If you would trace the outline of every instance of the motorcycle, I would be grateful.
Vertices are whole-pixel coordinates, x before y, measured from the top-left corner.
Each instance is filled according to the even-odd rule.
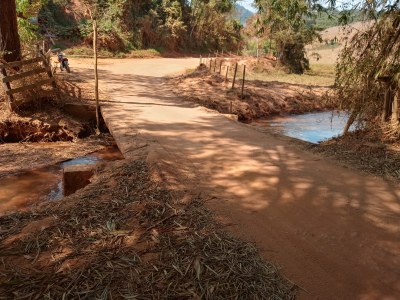
[[[64,54],[60,53],[58,55],[58,61],[60,64],[60,70],[63,71],[65,69],[68,73],[72,72],[70,70],[68,59],[68,58],[65,57]]]

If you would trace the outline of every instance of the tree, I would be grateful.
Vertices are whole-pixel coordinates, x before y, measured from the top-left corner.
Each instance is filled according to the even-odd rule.
[[[382,11],[378,19],[372,22],[366,30],[356,33],[352,39],[348,42],[339,57],[336,69],[337,104],[342,108],[351,112],[351,117],[345,129],[345,134],[352,123],[357,120],[365,120],[364,125],[376,128],[379,122],[387,136],[400,138],[399,108],[400,94],[400,13],[398,7]]]
[[[278,62],[287,68],[289,72],[300,74],[304,73],[305,70],[309,68],[309,62],[305,55],[305,46],[310,43],[319,36],[315,30],[313,21],[315,17],[315,13],[320,6],[313,4],[306,0],[285,0],[281,1],[271,0],[255,0],[263,26],[262,31],[269,30],[271,38],[277,46]]]
[[[21,49],[20,38],[18,32],[16,5],[15,0],[1,0],[0,19],[0,51],[3,53],[2,56],[6,61],[15,61],[21,59]]]

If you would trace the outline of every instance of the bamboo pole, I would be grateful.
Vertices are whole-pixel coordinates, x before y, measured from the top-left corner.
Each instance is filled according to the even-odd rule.
[[[238,65],[238,63],[236,63],[234,73],[232,85],[232,89],[234,89],[236,77]]]
[[[241,95],[241,99],[245,98],[244,97],[244,93],[245,79],[246,69],[246,65],[244,65],[243,73],[242,86]]]
[[[96,111],[96,127],[97,125],[96,133],[100,135],[100,115],[99,117],[100,112],[99,103],[98,82],[98,64],[97,43],[97,19],[93,17],[93,40],[94,60],[94,66],[95,86],[95,91]]]

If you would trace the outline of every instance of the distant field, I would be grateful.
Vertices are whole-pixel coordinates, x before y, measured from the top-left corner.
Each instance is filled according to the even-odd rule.
[[[324,65],[335,64],[339,54],[341,50],[345,45],[346,41],[352,37],[353,37],[356,32],[365,30],[369,25],[365,23],[361,22],[357,22],[349,25],[345,27],[341,26],[337,26],[329,28],[325,30],[320,33],[322,37],[323,43],[316,42],[306,48],[309,59],[311,64],[320,64]],[[328,44],[324,41],[330,41],[336,39],[338,44],[332,45]],[[318,60],[312,56],[313,52],[318,54],[322,57]]]
[[[311,65],[311,70],[302,75],[291,74],[287,74],[285,71],[277,69],[271,72],[259,73],[251,73],[248,75],[248,79],[252,80],[271,81],[275,81],[308,86],[318,86],[325,87],[334,85],[335,75],[335,68],[334,64],[323,64],[320,63]]]

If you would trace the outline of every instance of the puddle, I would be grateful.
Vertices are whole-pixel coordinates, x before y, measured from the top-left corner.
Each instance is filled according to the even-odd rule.
[[[30,206],[44,201],[59,200],[64,196],[63,187],[63,168],[67,166],[96,164],[100,161],[111,161],[124,159],[117,146],[110,146],[89,155],[64,162],[56,166],[52,166],[34,170],[15,175],[0,178],[0,215],[13,211],[24,211]]]
[[[277,133],[309,142],[316,143],[341,135],[348,119],[348,117],[345,113],[331,112],[318,112],[316,113],[311,113],[299,115],[294,115],[282,117],[274,117],[268,120],[258,120],[252,123],[253,126],[272,128]]]

